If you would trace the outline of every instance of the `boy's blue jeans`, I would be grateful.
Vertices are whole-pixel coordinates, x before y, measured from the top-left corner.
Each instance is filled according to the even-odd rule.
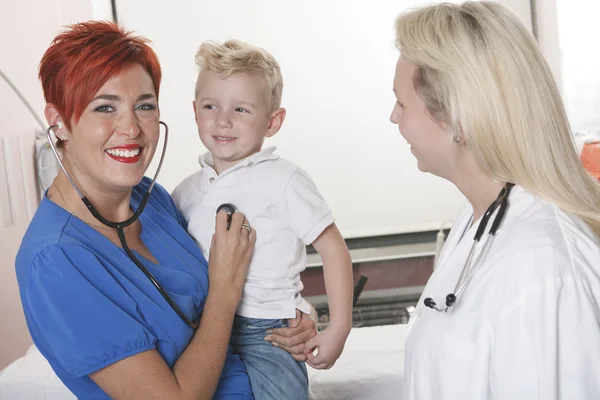
[[[268,329],[287,327],[289,323],[284,319],[260,319],[248,318],[236,315],[233,326],[231,341],[235,353],[239,354],[247,370],[254,395],[256,400],[267,400],[271,399],[278,400],[308,400],[308,377],[305,363],[297,361],[286,351],[264,340]]]

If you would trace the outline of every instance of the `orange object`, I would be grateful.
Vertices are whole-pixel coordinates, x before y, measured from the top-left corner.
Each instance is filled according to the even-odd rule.
[[[581,157],[582,162],[585,169],[589,171],[593,176],[600,180],[600,141],[598,142],[585,144],[582,150]]]

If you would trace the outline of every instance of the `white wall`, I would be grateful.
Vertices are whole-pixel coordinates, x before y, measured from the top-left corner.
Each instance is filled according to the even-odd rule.
[[[37,203],[37,197],[33,166],[33,144],[34,132],[39,126],[6,83],[0,79],[0,120],[2,124],[0,136],[0,291],[2,298],[0,309],[0,369],[16,358],[22,355],[31,342],[23,316],[14,269],[14,259],[20,242]],[[43,53],[62,25],[89,19],[93,16],[91,0],[27,0],[11,1],[3,0],[0,4],[0,13],[3,17],[0,26],[0,67],[32,104],[38,114],[43,118],[44,98],[37,75],[37,69]]]
[[[600,29],[597,18],[600,13],[600,2],[587,0],[535,0],[537,25],[540,47],[553,72],[562,94],[573,132],[600,131],[600,55],[592,45],[600,35]]]
[[[600,37],[600,26],[597,19],[600,14],[600,2],[587,0],[556,0],[558,36],[561,52],[561,74],[563,89],[563,93],[572,128],[575,132],[591,130],[596,131],[600,130],[600,54],[595,45]]]
[[[562,51],[559,39],[559,33],[557,9],[557,0],[532,0],[535,4],[534,8],[536,25],[536,32],[540,49],[547,61],[561,92],[563,91],[562,66]]]
[[[394,18],[405,9],[429,4],[432,0],[380,0],[372,3],[361,0],[307,0],[282,4],[280,0],[228,1],[171,0],[168,4],[160,0],[117,0],[119,18],[128,27],[150,38],[161,60],[164,76],[160,102],[161,116],[171,127],[168,152],[159,180],[169,191],[185,177],[198,169],[197,157],[205,150],[198,138],[191,104],[197,71],[193,57],[201,41],[237,38],[265,48],[279,60],[284,77],[283,105],[288,111],[286,120],[280,132],[264,145],[277,145],[281,156],[298,164],[310,174],[334,212],[339,227],[346,238],[438,229],[444,221],[453,220],[464,203],[464,198],[451,183],[417,170],[415,159],[395,126],[390,123],[389,116],[395,100],[392,91],[393,74],[398,52],[394,46]],[[506,0],[502,2],[516,11],[527,24],[531,23],[530,0]]]

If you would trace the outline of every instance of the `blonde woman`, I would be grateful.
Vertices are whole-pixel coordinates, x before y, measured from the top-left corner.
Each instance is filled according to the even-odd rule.
[[[455,223],[436,270],[426,286],[411,323],[406,345],[404,398],[411,399],[600,399],[600,186],[584,171],[576,154],[567,118],[556,85],[532,35],[514,14],[499,4],[488,2],[466,2],[460,5],[440,4],[404,13],[396,20],[396,40],[400,53],[393,85],[397,101],[390,117],[410,146],[420,169],[453,182],[471,204]]]

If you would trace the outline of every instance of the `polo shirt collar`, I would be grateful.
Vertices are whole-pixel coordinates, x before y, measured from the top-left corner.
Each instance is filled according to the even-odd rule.
[[[275,145],[264,149],[259,152],[252,155],[240,161],[226,171],[237,169],[247,166],[251,164],[258,164],[265,161],[278,159],[281,157],[277,154],[275,154],[276,149]],[[210,152],[206,152],[199,156],[199,162],[202,167],[206,167],[213,168],[214,164],[213,157]]]

